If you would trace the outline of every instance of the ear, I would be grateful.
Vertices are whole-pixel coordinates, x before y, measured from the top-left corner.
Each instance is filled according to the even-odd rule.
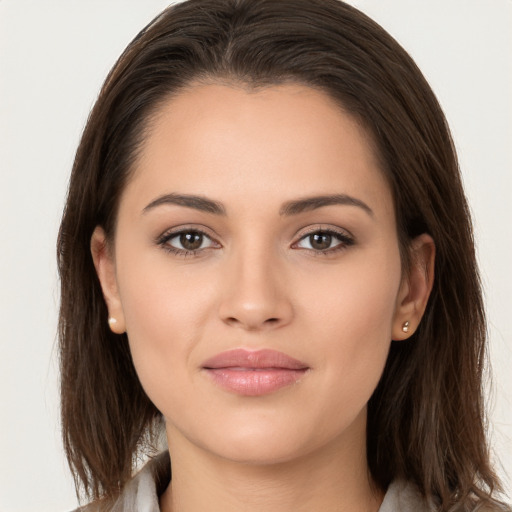
[[[104,231],[101,227],[97,226],[92,234],[90,247],[94,264],[100,283],[108,310],[109,317],[108,322],[111,330],[117,334],[121,334],[125,332],[125,320],[118,289],[114,257],[112,251],[107,242],[106,236]]]
[[[411,264],[407,275],[403,276],[398,295],[392,329],[392,340],[401,340],[409,338],[417,328],[425,311],[432,288],[434,279],[435,244],[430,234],[422,234],[413,240],[409,248]]]

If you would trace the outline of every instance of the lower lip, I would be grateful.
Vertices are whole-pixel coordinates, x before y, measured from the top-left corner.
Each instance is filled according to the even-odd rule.
[[[300,370],[278,368],[248,369],[218,368],[210,369],[205,370],[215,383],[227,390],[240,395],[249,396],[256,396],[268,394],[298,382],[306,373],[307,369],[298,369]]]

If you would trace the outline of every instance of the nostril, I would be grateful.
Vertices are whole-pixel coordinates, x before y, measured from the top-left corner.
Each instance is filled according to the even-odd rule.
[[[228,325],[235,326],[239,325],[251,330],[259,329],[258,324],[260,327],[267,326],[274,326],[280,323],[279,318],[275,317],[269,318],[265,320],[261,323],[257,322],[243,321],[235,317],[229,317],[224,320]]]

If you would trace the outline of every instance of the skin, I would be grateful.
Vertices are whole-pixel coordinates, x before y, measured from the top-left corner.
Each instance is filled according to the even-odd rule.
[[[406,277],[402,272],[391,192],[363,129],[325,94],[303,86],[287,84],[251,92],[235,86],[195,84],[166,103],[155,119],[121,200],[113,249],[107,246],[102,228],[97,228],[90,243],[94,259],[115,332],[127,332],[134,363],[144,389],[165,418],[174,479],[160,500],[163,512],[264,510],[269,511],[377,511],[384,495],[372,485],[367,469],[365,446],[366,405],[381,376],[391,341],[410,337],[421,319],[432,285],[434,249],[432,238],[424,234],[411,242],[412,268]],[[307,364],[309,369],[299,382],[263,396],[244,396],[224,390],[206,376],[201,363],[218,353],[235,348],[279,350]],[[332,194],[345,194],[367,205],[333,204],[283,216],[287,201]],[[166,203],[146,208],[163,194],[197,195],[220,203],[226,214],[209,213],[187,206]],[[162,235],[178,229],[205,231],[200,249],[185,256],[169,251],[181,247],[178,235],[162,243]],[[311,232],[336,230],[326,251],[312,245]],[[409,333],[402,332],[403,322],[410,321]]]

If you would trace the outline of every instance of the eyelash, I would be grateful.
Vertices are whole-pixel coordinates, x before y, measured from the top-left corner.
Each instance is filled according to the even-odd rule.
[[[200,252],[204,251],[206,248],[193,250],[180,249],[169,245],[169,241],[179,237],[184,234],[198,234],[210,240],[214,245],[221,246],[211,238],[212,237],[202,230],[197,228],[186,228],[181,230],[167,232],[160,236],[156,241],[164,250],[172,254],[182,257],[198,256]]]
[[[317,234],[327,235],[337,239],[340,243],[333,247],[325,250],[318,250],[301,248],[310,252],[315,256],[328,256],[344,250],[353,245],[355,241],[353,237],[344,232],[331,229],[314,228],[302,235],[298,241],[292,244],[292,248],[301,249],[296,245],[311,236]],[[217,248],[221,245],[214,241],[211,236],[201,229],[193,228],[187,228],[176,231],[166,232],[156,239],[156,243],[161,246],[164,250],[172,254],[182,257],[198,256],[203,251],[212,247],[193,250],[188,250],[176,248],[169,244],[169,241],[178,237],[184,234],[198,234],[210,240]]]
[[[317,234],[327,235],[337,239],[340,243],[333,247],[325,250],[318,250],[303,248],[310,252],[315,256],[329,256],[344,250],[355,244],[355,239],[345,231],[340,231],[330,228],[314,228],[303,234],[298,241],[293,244],[292,247],[297,246],[297,244],[311,236]]]

